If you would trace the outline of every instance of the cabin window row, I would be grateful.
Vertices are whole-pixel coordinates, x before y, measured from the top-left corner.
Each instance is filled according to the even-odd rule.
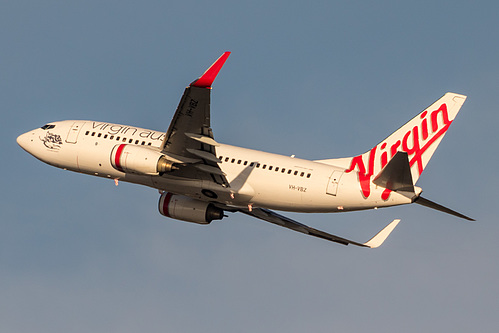
[[[134,141],[134,139],[128,139],[125,137],[123,137],[111,135],[93,132],[87,131],[86,130],[85,135],[87,135],[100,137],[104,137],[102,138],[107,139],[119,141],[126,142],[128,141],[129,144],[132,144]],[[139,140],[135,140],[135,144],[137,145],[140,143],[140,145],[146,145],[145,141],[139,142],[141,141]],[[152,143],[150,142],[148,143],[146,144],[151,147]]]
[[[252,162],[244,161],[240,159],[236,160],[235,158],[226,157],[220,156],[219,159],[223,162],[227,162],[239,164],[245,166],[249,164],[249,167],[253,167],[265,169],[271,171],[279,172],[283,173],[292,174],[296,176],[304,177],[305,176],[305,172],[301,172],[296,170],[288,169],[284,168],[276,167],[269,165],[256,162]],[[307,173],[305,178],[309,178],[311,177],[311,173]]]

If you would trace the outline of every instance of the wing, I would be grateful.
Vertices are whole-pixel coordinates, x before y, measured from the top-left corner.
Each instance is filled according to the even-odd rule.
[[[225,175],[217,164],[220,162],[216,155],[216,143],[210,125],[210,96],[212,84],[231,52],[226,52],[214,62],[202,76],[190,84],[185,90],[161,146],[163,152],[179,164],[180,168],[174,171],[174,175],[179,177],[194,178],[213,181],[225,187],[229,186]]]
[[[271,223],[303,233],[345,245],[351,244],[363,247],[376,248],[380,246],[394,229],[400,221],[399,219],[394,220],[379,232],[366,243],[360,243],[337,236],[327,233],[305,225],[267,209],[259,208],[253,208],[251,211],[247,209],[239,209],[239,211],[246,214]]]

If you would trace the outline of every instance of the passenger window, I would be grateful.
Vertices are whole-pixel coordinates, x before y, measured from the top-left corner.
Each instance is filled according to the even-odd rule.
[[[120,139],[119,135],[118,137],[117,135],[116,140],[119,141]]]
[[[253,167],[255,163],[253,162],[251,162],[250,165],[250,167]]]
[[[298,173],[298,171],[296,171],[295,170],[294,175],[297,175]]]
[[[89,135],[89,131],[87,131],[86,130],[85,135]],[[43,130],[43,127],[42,128]]]
[[[292,169],[288,170],[288,174],[291,174],[292,170],[290,170]]]
[[[123,137],[122,142],[126,142],[126,140],[128,139],[124,138]]]
[[[248,161],[244,161],[244,162],[245,167],[248,163]]]
[[[225,162],[228,162],[229,161],[229,157],[226,157],[225,160]]]
[[[269,166],[269,170],[272,170],[273,168],[273,166]]]
[[[101,137],[102,134],[100,133],[99,132],[97,136],[100,137]]]
[[[307,176],[307,178],[310,178],[311,177],[311,173],[308,173]]]
[[[281,172],[284,173],[285,173],[286,169],[284,168],[282,168]]]
[[[104,136],[105,140],[108,136],[106,133]]]
[[[234,163],[235,161],[234,157],[231,161],[231,163]]]
[[[148,144],[150,147],[152,143],[150,142]]]
[[[260,167],[260,163],[257,163],[256,166],[258,169]]]
[[[305,173],[303,172],[301,172],[300,176],[303,177]]]
[[[241,164],[242,160],[238,160],[237,164]]]
[[[91,136],[95,136],[95,132],[92,132]]]
[[[135,143],[136,145],[139,144],[139,140],[136,140]]]
[[[112,134],[109,138],[112,140],[114,137]]]
[[[145,145],[145,141],[142,141],[141,145]]]

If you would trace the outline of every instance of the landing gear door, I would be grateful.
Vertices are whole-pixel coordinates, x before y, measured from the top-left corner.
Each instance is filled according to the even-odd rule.
[[[77,141],[78,135],[83,126],[85,122],[81,121],[77,121],[76,123],[75,121],[69,130],[68,135],[66,141],[68,143],[73,143],[73,144],[77,143]]]
[[[326,191],[327,194],[331,195],[336,196],[340,179],[343,174],[343,172],[342,171],[338,171],[334,170],[329,179]]]

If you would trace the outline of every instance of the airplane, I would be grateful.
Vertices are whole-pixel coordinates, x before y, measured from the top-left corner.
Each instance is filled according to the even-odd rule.
[[[465,101],[466,96],[454,93],[447,93],[385,139],[363,154],[345,158],[308,160],[223,144],[216,141],[210,123],[210,96],[213,82],[231,53],[225,52],[197,79],[186,88],[167,131],[163,132],[131,126],[91,120],[69,120],[52,122],[19,136],[16,141],[24,150],[43,162],[62,169],[115,180],[116,185],[121,181],[144,185],[158,190],[160,194],[158,206],[161,215],[174,219],[206,225],[226,217],[225,212],[239,212],[299,232],[341,244],[373,248],[379,247],[401,220],[396,218],[366,243],[361,243],[318,230],[275,212],[280,211],[311,213],[342,212],[371,209],[414,203],[419,204],[472,221],[473,219],[422,197],[422,189],[415,184]]]

